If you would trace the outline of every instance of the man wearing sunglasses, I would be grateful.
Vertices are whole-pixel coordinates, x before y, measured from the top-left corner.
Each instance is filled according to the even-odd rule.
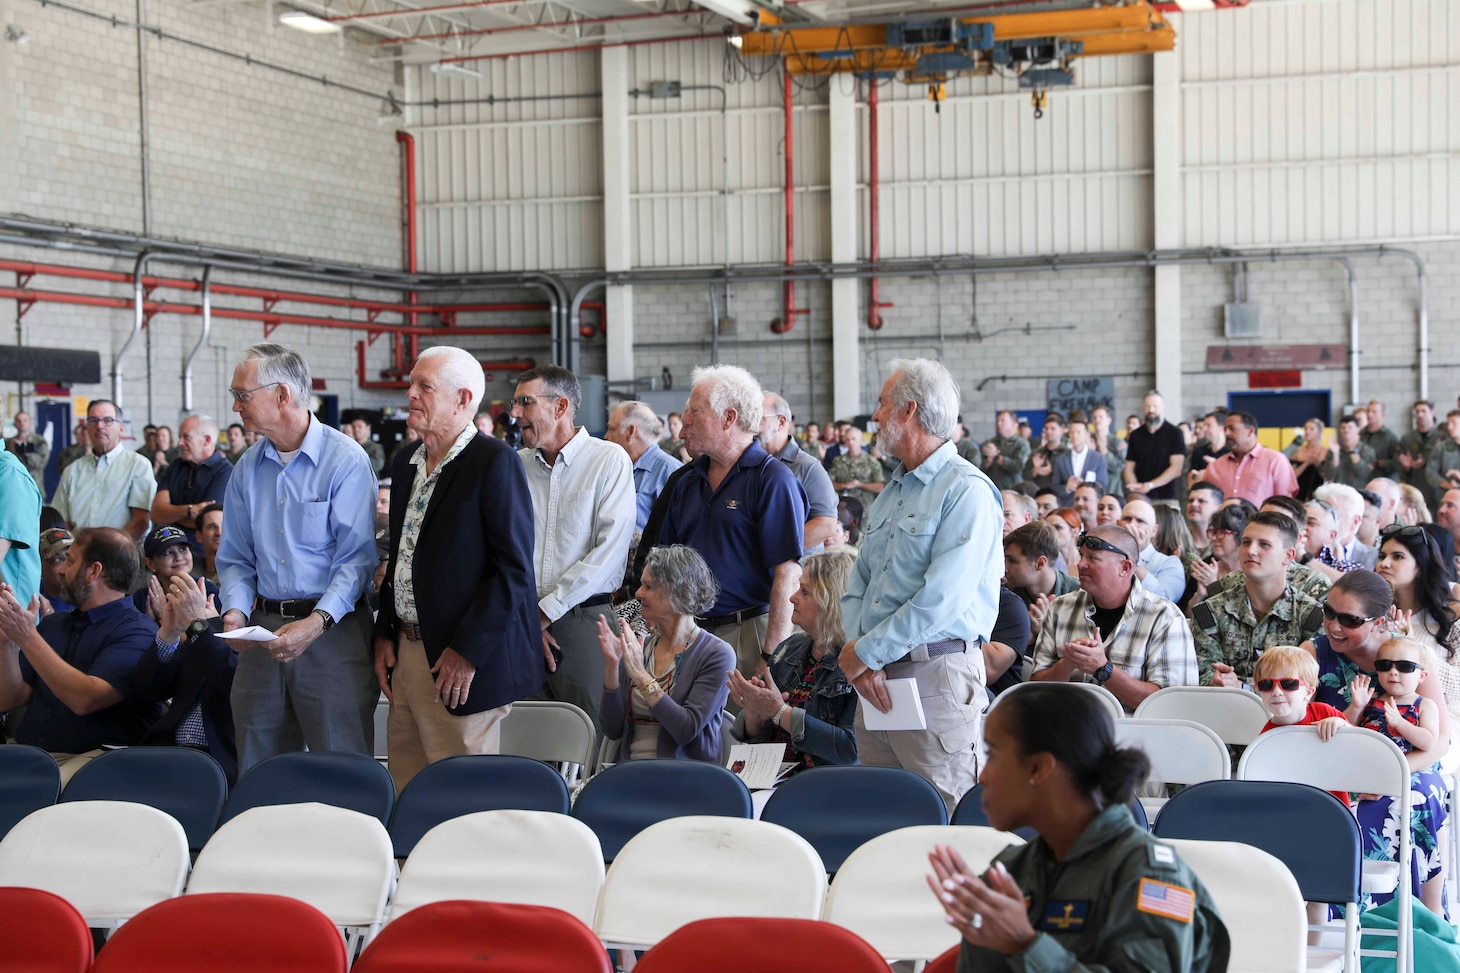
[[[1297,557],[1298,528],[1290,516],[1265,509],[1252,516],[1244,530],[1240,547],[1243,585],[1216,593],[1193,608],[1192,625],[1202,685],[1237,687],[1252,683],[1254,663],[1266,648],[1276,645],[1298,645],[1321,634],[1322,610],[1319,601],[1297,589],[1288,579],[1288,568]]]
[[[110,527],[124,530],[136,542],[140,542],[148,528],[150,512],[157,487],[156,477],[150,459],[123,447],[124,420],[121,408],[109,400],[95,399],[89,404],[86,425],[93,451],[67,466],[51,503],[67,521],[72,532],[89,527]]]
[[[1116,695],[1129,712],[1158,688],[1197,684],[1197,664],[1190,627],[1176,604],[1146,588],[1136,574],[1140,546],[1130,531],[1118,526],[1102,526],[1082,534],[1078,542],[1080,590],[1055,598],[1044,613],[1036,638],[1033,680],[1082,681],[1102,685]]]

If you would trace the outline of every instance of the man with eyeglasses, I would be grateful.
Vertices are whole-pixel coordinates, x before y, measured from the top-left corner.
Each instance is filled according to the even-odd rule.
[[[1161,688],[1196,684],[1198,673],[1191,632],[1184,616],[1172,601],[1146,588],[1136,574],[1140,544],[1125,527],[1101,526],[1082,534],[1078,542],[1080,590],[1054,598],[1044,615],[1035,641],[1033,681],[1083,681],[1101,685],[1116,695],[1129,713],[1144,699]]]
[[[759,441],[763,448],[787,465],[805,490],[808,500],[808,512],[803,534],[803,545],[807,554],[819,552],[838,524],[838,494],[827,471],[815,457],[801,449],[793,437],[794,421],[790,404],[780,395],[767,392],[764,397],[764,410],[760,426]]]
[[[92,448],[91,453],[73,462],[62,476],[52,503],[74,531],[89,527],[110,527],[123,530],[139,543],[148,529],[150,513],[157,486],[151,459],[123,447],[124,420],[120,407],[107,399],[95,399],[89,404],[86,425]]]
[[[365,452],[350,437],[319,422],[308,409],[312,385],[309,366],[296,351],[269,342],[248,348],[239,358],[232,377],[233,408],[248,429],[260,433],[265,440],[245,453],[234,469],[225,492],[227,524],[217,555],[226,632],[251,624],[273,631],[274,641],[236,642],[238,664],[232,691],[240,774],[272,755],[304,749],[373,753],[374,711],[378,696],[370,638],[373,621],[364,601],[377,563],[374,533],[376,480]]]
[[[1288,568],[1297,558],[1298,527],[1289,515],[1264,509],[1251,517],[1243,532],[1241,544],[1241,568],[1244,584],[1212,595],[1193,608],[1192,621],[1201,684],[1238,688],[1251,685],[1254,662],[1266,648],[1276,645],[1299,645],[1321,633],[1322,612],[1320,602],[1296,588],[1288,579]]]
[[[523,447],[517,451],[524,466],[532,501],[538,625],[548,680],[540,696],[576,704],[591,716],[596,726],[603,689],[603,657],[598,643],[597,618],[614,614],[610,596],[622,583],[635,524],[635,495],[632,460],[621,446],[592,437],[574,421],[582,402],[581,384],[571,370],[544,364],[519,375],[511,413],[521,429]]]
[[[211,504],[223,501],[234,466],[218,448],[219,429],[216,420],[206,415],[193,415],[184,419],[179,428],[179,459],[164,469],[150,514],[154,523],[176,526],[184,532],[194,561],[200,564],[205,552],[197,534],[198,518],[202,510]]]

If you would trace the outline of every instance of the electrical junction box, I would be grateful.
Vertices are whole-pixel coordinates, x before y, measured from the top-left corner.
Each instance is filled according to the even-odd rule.
[[[1252,302],[1233,302],[1224,305],[1224,334],[1226,338],[1252,338],[1261,337],[1262,333],[1260,305]]]

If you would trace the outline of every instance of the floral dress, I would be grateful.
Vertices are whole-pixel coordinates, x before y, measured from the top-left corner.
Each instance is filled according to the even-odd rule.
[[[1421,883],[1440,875],[1442,866],[1438,834],[1447,821],[1447,793],[1437,766],[1411,773],[1411,841],[1413,852],[1411,887],[1417,897]],[[1356,802],[1364,859],[1397,861],[1399,852],[1398,812],[1389,797]],[[1314,699],[1343,710],[1350,704],[1349,684],[1362,670],[1348,658],[1333,651],[1325,634],[1313,639],[1320,670],[1319,685]],[[1365,894],[1360,905],[1367,911],[1394,898],[1392,894]],[[1379,725],[1374,727],[1369,720],[1372,704],[1365,714],[1364,726],[1389,734],[1381,706],[1378,713]],[[1414,748],[1407,742],[1390,733],[1390,737],[1407,753]],[[1400,710],[1414,709],[1410,722],[1418,722],[1418,705]],[[1377,683],[1377,673],[1369,672],[1370,681]]]

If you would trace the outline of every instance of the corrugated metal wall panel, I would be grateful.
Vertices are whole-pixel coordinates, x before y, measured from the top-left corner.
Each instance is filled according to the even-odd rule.
[[[1460,5],[1444,0],[1331,0],[1251,7],[1222,16],[1185,16],[1177,24],[1182,71],[1183,206],[1185,243],[1194,246],[1330,244],[1460,234],[1460,208],[1453,201],[1460,186]]]

